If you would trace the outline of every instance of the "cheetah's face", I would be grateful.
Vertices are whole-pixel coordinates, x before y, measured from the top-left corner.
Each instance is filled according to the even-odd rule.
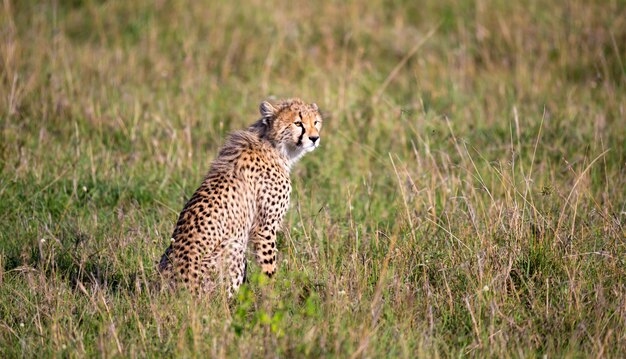
[[[263,116],[271,121],[276,146],[291,160],[296,160],[304,154],[312,151],[320,145],[320,133],[322,125],[322,117],[316,104],[307,104],[299,100],[291,100],[279,104],[276,108],[267,102],[261,103],[261,112]]]

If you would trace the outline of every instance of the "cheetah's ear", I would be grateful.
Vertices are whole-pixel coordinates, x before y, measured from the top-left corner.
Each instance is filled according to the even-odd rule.
[[[275,107],[273,105],[266,101],[265,101],[261,103],[259,108],[262,119],[264,124],[268,126],[268,123],[275,115],[277,111]]]
[[[311,106],[313,109],[313,110],[318,111],[319,111],[318,105],[316,103],[312,103]]]

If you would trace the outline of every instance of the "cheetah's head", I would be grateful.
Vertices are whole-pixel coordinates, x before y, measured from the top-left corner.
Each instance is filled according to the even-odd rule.
[[[320,145],[320,132],[322,125],[322,117],[316,103],[308,104],[299,99],[280,100],[275,106],[266,101],[260,104],[260,111],[263,118],[252,127],[259,126],[261,129],[261,136],[266,138],[292,163],[296,161],[305,154],[312,151]]]

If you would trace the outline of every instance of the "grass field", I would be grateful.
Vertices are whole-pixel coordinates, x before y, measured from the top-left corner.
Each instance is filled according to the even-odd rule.
[[[0,17],[0,357],[390,357],[620,357],[626,353],[626,2],[622,0],[334,1],[330,2],[250,1],[70,1],[3,0]],[[279,98],[296,96],[318,104],[327,113],[320,148],[307,156],[292,170],[292,204],[279,239],[279,273],[269,281],[252,265],[249,282],[230,303],[223,296],[197,299],[186,293],[155,290],[156,264],[167,245],[179,211],[199,184],[227,134],[258,119],[258,103],[271,96]]]

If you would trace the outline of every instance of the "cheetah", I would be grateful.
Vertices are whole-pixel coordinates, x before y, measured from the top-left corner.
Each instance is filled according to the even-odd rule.
[[[182,285],[195,293],[212,293],[220,283],[224,284],[230,298],[243,282],[247,265],[245,254],[248,242],[252,243],[254,253],[263,273],[270,277],[276,272],[277,264],[276,236],[289,205],[291,188],[290,169],[303,155],[316,149],[320,143],[320,133],[323,119],[316,103],[308,104],[299,99],[295,98],[281,101],[273,105],[267,101],[260,104],[261,118],[245,130],[233,132],[219,152],[203,182],[183,208],[171,237],[171,243],[161,258],[158,268],[165,280],[174,285]]]

